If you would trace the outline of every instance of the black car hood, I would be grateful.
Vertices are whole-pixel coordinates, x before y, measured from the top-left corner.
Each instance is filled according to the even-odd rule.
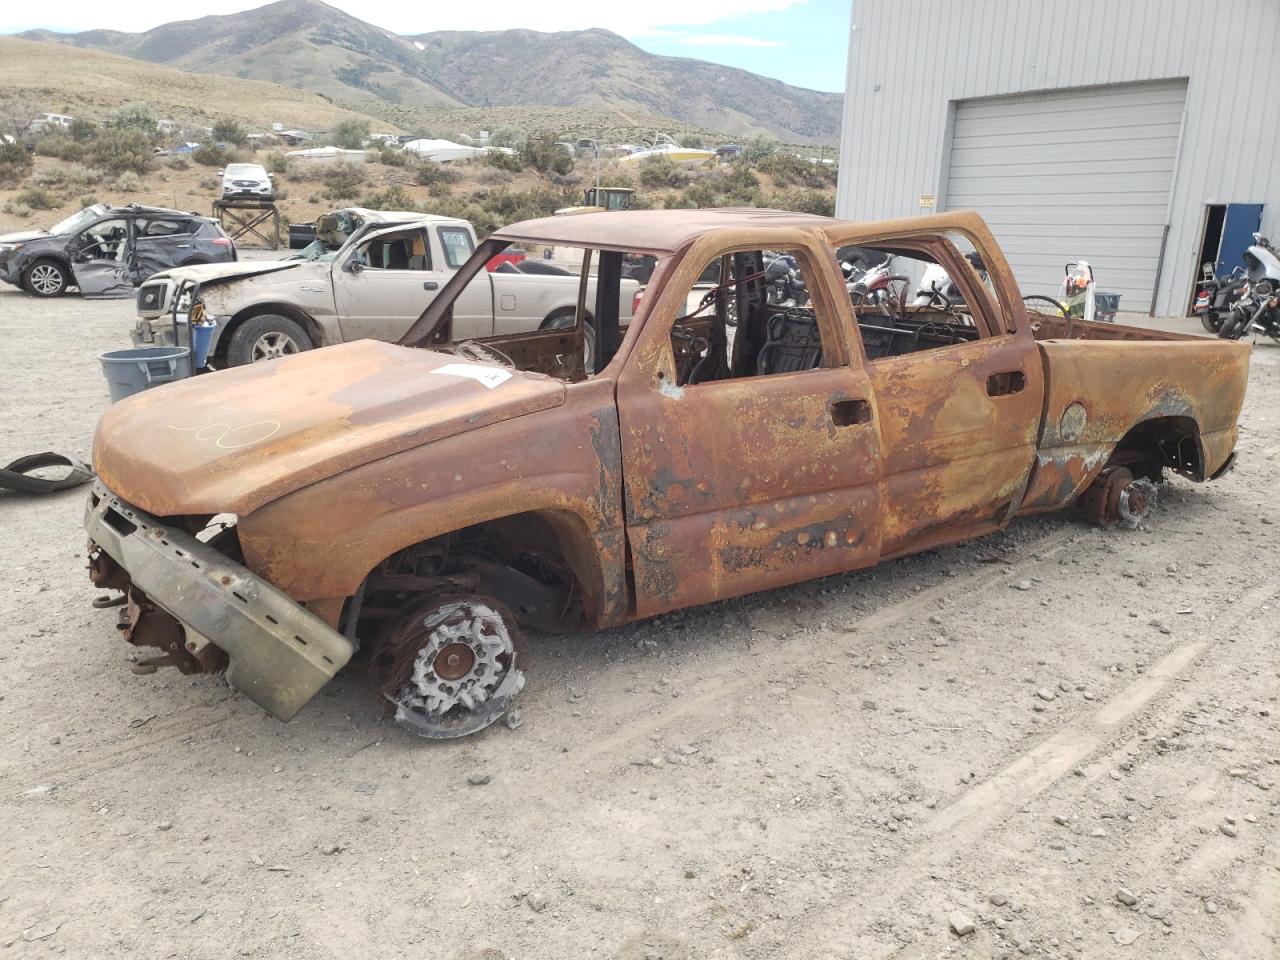
[[[40,230],[35,231],[24,231],[5,234],[0,235],[0,243],[6,243],[25,242],[40,239],[50,238],[52,235],[46,231]]]

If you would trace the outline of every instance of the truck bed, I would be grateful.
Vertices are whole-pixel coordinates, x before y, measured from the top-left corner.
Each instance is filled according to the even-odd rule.
[[[1028,312],[1036,340],[1099,340],[1122,341],[1205,341],[1214,339],[1197,335],[1157,330],[1114,323],[1092,322],[1077,318],[1069,320],[1055,315]]]

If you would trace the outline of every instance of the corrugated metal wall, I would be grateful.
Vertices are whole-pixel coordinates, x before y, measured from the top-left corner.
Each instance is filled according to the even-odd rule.
[[[920,194],[936,194],[940,209],[946,209],[946,166],[955,101],[1025,92],[1187,77],[1186,113],[1170,205],[1169,232],[1157,296],[1156,313],[1182,313],[1196,274],[1205,203],[1264,202],[1263,232],[1280,237],[1280,0],[910,0],[854,0],[836,215],[863,220],[918,214]],[[1085,250],[1063,250],[1069,258],[1089,255]]]

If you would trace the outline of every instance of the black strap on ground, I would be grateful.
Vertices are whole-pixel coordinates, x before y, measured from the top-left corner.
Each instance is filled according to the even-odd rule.
[[[91,467],[77,460],[51,451],[18,458],[0,470],[0,488],[23,493],[48,494],[82,485],[93,479],[94,473]],[[67,476],[56,479],[49,479],[28,475],[31,471],[57,467],[69,468]]]

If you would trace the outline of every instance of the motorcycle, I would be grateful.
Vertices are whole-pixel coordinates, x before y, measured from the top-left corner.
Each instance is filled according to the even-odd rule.
[[[1246,278],[1240,290],[1240,296],[1233,303],[1218,332],[1219,338],[1237,340],[1249,332],[1263,333],[1280,343],[1280,257],[1270,242],[1262,234],[1254,233],[1254,242],[1244,254]]]
[[[1248,281],[1243,267],[1236,267],[1229,276],[1223,277],[1216,276],[1215,263],[1205,263],[1202,267],[1203,279],[1197,282],[1197,292],[1192,314],[1199,317],[1206,332],[1217,334],[1221,329],[1224,321],[1231,311],[1231,305],[1240,295],[1244,286]]]

